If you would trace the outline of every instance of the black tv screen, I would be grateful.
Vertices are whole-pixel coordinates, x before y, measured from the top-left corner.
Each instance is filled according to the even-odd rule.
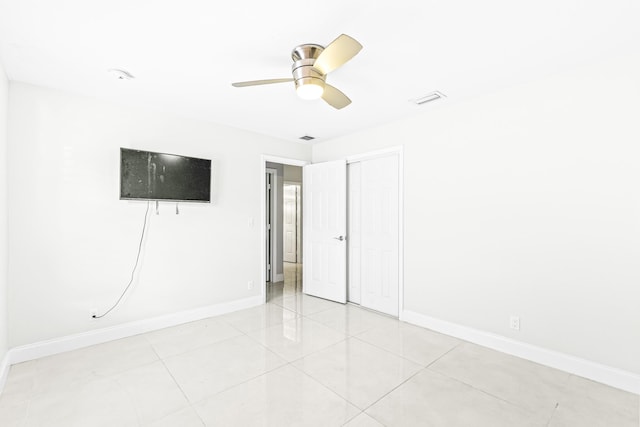
[[[211,172],[211,160],[188,157],[170,154],[159,153],[121,148],[120,153],[120,199],[131,200],[157,200],[203,202],[210,202]]]

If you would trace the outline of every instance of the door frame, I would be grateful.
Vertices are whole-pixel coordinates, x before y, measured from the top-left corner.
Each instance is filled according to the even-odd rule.
[[[266,229],[266,174],[267,170],[266,163],[269,162],[302,167],[312,162],[299,159],[287,158],[263,154],[260,158],[260,230],[259,239],[261,248],[260,253],[261,279],[260,286],[262,303],[266,303],[266,285],[267,281],[266,274],[266,247],[265,243]],[[305,185],[302,179],[301,186]],[[273,273],[273,265],[272,270]]]
[[[357,162],[397,154],[398,158],[398,232],[398,316],[399,320],[404,320],[403,316],[404,306],[404,207],[404,165],[404,158],[403,146],[395,146],[387,148],[358,154],[346,157],[346,161],[347,165]],[[347,229],[347,238],[351,232]],[[347,258],[347,269],[349,265],[349,261]],[[349,238],[346,243],[349,244]],[[347,287],[349,286],[347,281]]]
[[[267,276],[266,274],[266,280],[270,282],[275,282],[277,274],[275,271],[275,266],[278,262],[277,253],[277,213],[278,215],[277,198],[278,193],[277,188],[278,184],[277,169],[269,168],[265,168],[265,204],[266,202],[266,174],[271,175],[271,188],[269,200],[271,223],[271,229],[270,250],[271,258],[264,263],[271,263],[271,267]],[[267,210],[265,205],[265,214],[261,221],[266,222]],[[268,231],[265,223],[265,240]],[[266,246],[265,245],[265,256],[266,255]],[[266,273],[266,265],[265,266],[265,275]]]

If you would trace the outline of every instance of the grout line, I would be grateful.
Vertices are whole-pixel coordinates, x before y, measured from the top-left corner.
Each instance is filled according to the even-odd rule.
[[[159,359],[163,366],[183,395],[186,401],[190,404],[192,403],[174,376],[165,363],[163,359]]]
[[[520,409],[532,414],[537,412],[519,404],[505,399],[499,396],[495,395],[490,392],[468,383],[459,379],[438,371],[431,369],[428,367],[424,369],[426,369],[430,372],[439,375],[443,376],[449,379],[457,382],[467,386],[476,391],[501,401],[509,405]]]
[[[342,427],[346,426],[349,423],[354,420],[354,419],[362,414],[364,414],[364,411],[360,411],[360,412],[356,414],[352,417],[345,421],[342,425]]]
[[[363,409],[363,413],[364,412],[376,404],[394,391],[425,370],[427,369],[425,368],[421,368],[412,375],[407,378],[399,384],[398,385],[394,387],[382,396],[365,408]],[[375,419],[375,417],[370,416],[372,415],[366,414],[368,415]],[[375,420],[379,422],[377,419]]]
[[[193,404],[186,394],[181,386],[165,363],[164,359],[160,357],[154,347],[150,344],[153,350],[156,354],[170,376],[185,398],[187,402],[189,407],[193,410],[204,427],[206,424],[200,415],[200,414],[193,405]],[[181,408],[180,410],[173,412],[175,413],[180,412],[186,408]],[[164,416],[167,417],[174,413]]]
[[[462,342],[460,342],[447,351],[437,358],[431,362],[425,367],[428,368],[429,368],[444,357],[459,347],[464,343]]]
[[[260,377],[273,372],[290,364],[289,362],[284,364],[265,371],[259,374],[232,385],[216,392],[210,395],[206,396],[199,400],[192,403],[191,402],[191,406],[205,402],[205,401],[228,391],[249,382],[254,380]]]
[[[311,379],[314,383],[318,384],[323,388],[329,391],[339,398],[355,408],[360,411],[355,416],[344,422],[347,423],[364,411],[353,403],[323,383],[306,372],[302,369],[295,366],[292,361],[289,365],[307,377]],[[296,359],[299,360],[301,359]]]
[[[357,336],[350,336],[349,338],[359,341],[359,342],[373,347],[386,353],[402,359],[409,362],[414,364],[420,366],[420,370],[426,367],[420,363],[416,362],[394,352],[387,349],[381,347],[377,345],[366,341],[362,339]]]
[[[465,385],[477,391],[494,398],[504,402],[512,406],[516,407],[532,414],[536,412],[536,411],[496,395],[479,387],[472,384],[466,382],[458,378],[449,375],[432,368],[434,364],[452,351],[468,342],[462,341],[453,348],[446,353],[441,356],[433,362],[426,367],[430,372],[438,374]],[[556,402],[556,407],[554,407],[554,412],[559,403]]]
[[[557,402],[551,414],[547,423],[546,422],[546,427],[549,427],[552,420],[559,406],[559,402],[558,404]]]

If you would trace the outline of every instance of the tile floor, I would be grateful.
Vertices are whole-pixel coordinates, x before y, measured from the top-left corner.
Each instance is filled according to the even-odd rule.
[[[0,396],[0,426],[177,426],[474,426],[568,426],[639,427],[640,400],[639,396],[452,338],[350,305],[345,306],[300,294],[301,267],[288,264],[284,282],[270,286],[269,303],[250,309],[12,366],[4,392]]]

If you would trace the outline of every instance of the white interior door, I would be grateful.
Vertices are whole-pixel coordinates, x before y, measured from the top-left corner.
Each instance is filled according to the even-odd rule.
[[[305,213],[304,230],[304,268],[303,293],[331,300],[342,303],[346,302],[346,186],[346,160],[335,161],[304,166],[303,171],[303,209]]]
[[[293,263],[297,263],[297,244],[298,240],[297,231],[297,210],[298,188],[296,185],[290,185],[284,184],[284,199],[283,219],[284,261]]]
[[[350,270],[357,272],[361,293],[359,302],[362,306],[395,316],[399,315],[399,157],[394,155],[364,160],[350,172],[350,177],[356,178],[349,185],[354,188],[351,194],[359,197],[359,205],[356,209],[352,206],[358,202],[357,198],[350,200],[350,208],[357,213],[358,217],[353,217],[350,226],[356,230],[356,234],[349,244],[358,248],[358,256],[350,259]],[[355,273],[351,272],[351,278]]]

